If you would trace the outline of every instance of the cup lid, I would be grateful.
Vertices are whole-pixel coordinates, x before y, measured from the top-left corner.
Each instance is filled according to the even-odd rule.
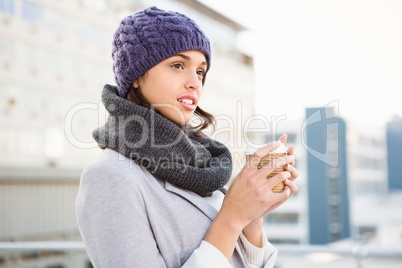
[[[283,143],[281,143],[279,147],[273,151],[271,152],[270,153],[270,154],[277,153],[287,153],[287,149]],[[250,155],[252,154],[261,147],[257,148],[250,148],[244,151],[245,155]]]

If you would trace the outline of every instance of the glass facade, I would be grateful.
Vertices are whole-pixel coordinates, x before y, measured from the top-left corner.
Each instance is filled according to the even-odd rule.
[[[402,190],[402,174],[400,164],[401,166],[402,152],[402,119],[397,119],[387,123],[387,142],[388,164],[388,172],[389,176],[388,183],[388,189],[391,191]]]
[[[315,122],[307,126],[305,130],[307,139],[306,144],[309,148],[315,152],[320,152],[313,156],[310,152],[307,155],[308,200],[309,216],[309,240],[310,244],[325,244],[337,241],[346,238],[350,237],[350,225],[348,189],[346,147],[346,124],[342,119],[327,113],[331,109],[325,108],[306,108],[306,122],[314,115],[319,113],[321,120]]]

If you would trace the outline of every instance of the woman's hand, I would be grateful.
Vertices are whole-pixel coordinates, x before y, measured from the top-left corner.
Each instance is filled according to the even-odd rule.
[[[239,235],[242,231],[248,239],[255,238],[261,242],[262,218],[283,203],[292,195],[297,191],[297,186],[292,182],[298,175],[296,169],[291,168],[294,163],[293,147],[289,148],[289,155],[284,156],[274,159],[264,166],[259,169],[257,168],[262,158],[279,147],[281,142],[285,143],[287,136],[283,135],[279,141],[270,143],[259,149],[250,157],[245,166],[234,180],[226,194],[221,209],[217,215],[204,239],[217,248],[230,260],[234,248]],[[268,180],[267,176],[275,170],[284,165],[288,165],[287,170],[279,173]],[[272,190],[281,180],[285,182],[284,190],[280,193],[273,193]]]
[[[294,181],[299,175],[298,171],[294,168],[295,160],[286,165],[285,169],[291,173],[291,177],[285,180],[285,186],[284,190],[286,195],[285,199],[275,204],[270,207],[259,217],[250,222],[243,230],[243,233],[246,237],[248,241],[257,247],[262,247],[262,231],[263,217],[267,215],[278,207],[290,198],[294,194],[298,191],[298,187],[293,183]],[[290,146],[286,154],[294,156],[294,146]],[[283,134],[279,140],[286,145],[287,138],[287,134]]]
[[[280,157],[271,161],[270,164],[259,169],[256,168],[264,156],[278,148],[281,142],[286,145],[287,135],[282,135],[279,141],[270,143],[256,151],[249,160],[244,168],[240,172],[230,187],[223,202],[222,209],[230,211],[233,216],[233,220],[241,225],[245,226],[253,220],[266,215],[285,202],[291,196],[299,190],[293,182],[299,175],[297,171],[293,166],[295,162],[294,157],[294,146],[289,147],[287,156]],[[279,173],[270,179],[265,178],[275,170],[278,166],[285,164],[286,171]],[[280,193],[273,193],[271,189],[281,181],[285,182],[284,190]]]
[[[284,202],[289,198],[291,191],[295,187],[289,188],[287,181],[284,191],[280,193],[273,193],[272,188],[279,183],[298,175],[292,174],[296,170],[291,169],[288,171],[281,172],[270,179],[266,179],[267,176],[280,166],[294,163],[294,155],[288,155],[272,160],[269,164],[259,169],[256,169],[262,158],[279,147],[280,141],[270,143],[256,151],[247,162],[245,167],[240,172],[228,190],[224,199],[221,211],[223,213],[230,213],[233,223],[243,227],[243,228],[253,220],[262,216],[272,207]]]

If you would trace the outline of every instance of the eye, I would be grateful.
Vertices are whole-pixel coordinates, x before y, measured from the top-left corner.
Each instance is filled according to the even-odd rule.
[[[197,73],[197,75],[201,76],[203,78],[205,75],[205,71],[203,70],[198,70]]]
[[[184,65],[181,63],[175,63],[171,66],[174,68],[179,69],[184,69]]]

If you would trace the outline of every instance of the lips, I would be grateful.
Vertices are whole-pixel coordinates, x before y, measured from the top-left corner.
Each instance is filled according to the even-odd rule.
[[[177,100],[184,108],[192,111],[196,109],[197,97],[194,95],[185,95],[177,99]]]

